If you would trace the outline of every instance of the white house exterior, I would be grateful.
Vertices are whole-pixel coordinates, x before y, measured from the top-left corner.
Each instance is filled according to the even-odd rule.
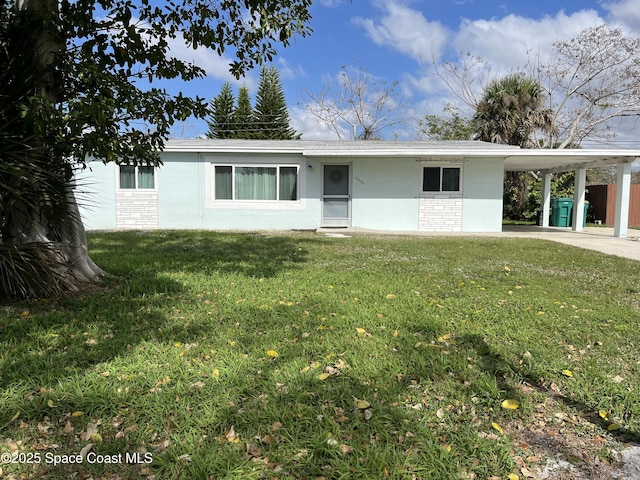
[[[216,140],[170,140],[161,155],[163,165],[159,167],[138,167],[90,162],[90,168],[80,175],[79,186],[91,194],[81,195],[82,215],[87,229],[191,229],[246,230],[313,229],[324,227],[349,227],[357,229],[405,232],[500,232],[502,228],[502,197],[504,170],[542,170],[547,183],[550,172],[564,169],[582,172],[586,167],[613,163],[620,166],[620,210],[624,210],[624,185],[630,175],[630,164],[640,153],[635,151],[571,150],[529,150],[481,142],[355,142]],[[577,176],[577,201],[584,192],[580,172]],[[626,227],[621,220],[617,234],[626,236]],[[545,204],[548,219],[548,184]]]

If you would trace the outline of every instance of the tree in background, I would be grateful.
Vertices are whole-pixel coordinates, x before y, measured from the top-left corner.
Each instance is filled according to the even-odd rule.
[[[295,139],[299,139],[300,135],[296,134],[295,130],[290,127],[289,115],[285,97],[278,70],[274,67],[261,69],[254,109],[254,138],[261,139],[286,140]]]
[[[87,158],[131,164],[157,164],[159,153],[173,123],[193,115],[202,118],[208,113],[205,99],[170,95],[166,90],[150,85],[151,80],[179,78],[186,81],[205,76],[202,67],[172,56],[171,42],[183,42],[191,47],[210,49],[221,55],[231,46],[236,56],[229,69],[237,77],[254,65],[274,59],[276,44],[288,45],[292,36],[309,34],[311,0],[251,1],[186,0],[164,4],[146,1],[112,0],[106,2],[38,0],[7,1],[0,12],[0,40],[3,82],[0,103],[0,135],[2,139],[0,193],[2,203],[0,223],[0,295],[29,295],[29,288],[14,288],[25,279],[25,252],[36,252],[30,259],[52,275],[63,290],[77,288],[84,282],[96,282],[102,271],[89,259],[86,241],[73,190],[74,169],[84,167]]]
[[[484,91],[472,121],[476,127],[476,139],[489,142],[519,146],[523,148],[532,148],[540,145],[536,140],[537,134],[549,135],[555,131],[552,112],[545,107],[545,94],[540,84],[535,80],[520,74],[512,74],[491,82]],[[525,172],[507,172],[505,176],[504,195],[504,213],[507,218],[522,219],[529,206],[529,194],[533,181],[532,174]]]
[[[622,121],[627,118],[638,118],[640,114],[640,38],[625,33],[618,28],[606,24],[586,29],[568,41],[558,41],[553,44],[553,55],[549,61],[542,63],[536,58],[517,70],[517,73],[534,79],[543,89],[556,129],[537,139],[541,148],[579,148],[585,139],[610,142],[616,138],[616,128],[612,127],[612,120]],[[470,116],[474,114],[485,90],[490,83],[496,80],[495,74],[486,60],[468,53],[459,65],[449,62],[439,65],[434,62],[431,72],[443,82],[462,104],[468,107]]]
[[[234,100],[230,84],[225,83],[220,93],[211,103],[211,113],[208,121],[209,131],[206,135],[210,138],[244,138],[282,140],[298,139],[301,137],[290,126],[289,114],[283,89],[278,70],[274,67],[262,67],[260,74],[255,104],[252,108],[248,90],[246,86],[240,87],[237,105],[233,108]]]
[[[254,130],[254,114],[251,102],[248,88],[244,84],[239,90],[236,107],[232,116],[235,132],[235,138],[242,139],[248,139],[253,138]]]
[[[556,130],[552,111],[545,107],[546,96],[542,87],[536,80],[520,74],[512,74],[491,82],[484,91],[481,99],[477,105],[473,121],[476,127],[476,139],[488,142],[519,146],[523,148],[534,148],[540,145],[536,140],[539,132],[547,136]]]
[[[349,68],[343,66],[336,82],[330,81],[318,92],[306,91],[304,95],[305,108],[320,121],[324,123],[341,139],[349,138],[353,139],[370,140],[380,139],[384,131],[403,124],[413,119],[408,99],[396,90],[399,83],[395,82],[390,85],[377,79],[363,68],[356,66]]]
[[[231,85],[229,82],[225,82],[221,89],[221,92],[210,102],[210,114],[207,121],[209,128],[206,137],[223,139],[228,138],[234,138],[235,134],[233,122],[234,105],[235,101]]]
[[[555,57],[546,64],[531,64],[528,69],[545,88],[557,129],[545,139],[544,148],[570,148],[581,143],[586,139],[608,142],[616,138],[616,129],[612,128],[611,121],[640,116],[640,38],[624,33],[620,28],[607,25],[586,28],[573,39],[554,43]]]
[[[449,104],[444,109],[446,116],[441,116],[430,114],[426,115],[424,119],[418,121],[418,136],[437,141],[464,140],[473,140],[476,134],[477,128],[473,119],[469,120],[461,116],[458,110],[453,106]]]

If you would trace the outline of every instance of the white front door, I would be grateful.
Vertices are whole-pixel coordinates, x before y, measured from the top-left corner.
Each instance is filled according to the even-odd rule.
[[[324,164],[323,169],[322,219],[322,227],[350,227],[351,198],[350,164]]]

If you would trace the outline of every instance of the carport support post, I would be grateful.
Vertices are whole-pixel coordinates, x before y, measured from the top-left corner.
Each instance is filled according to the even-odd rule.
[[[630,190],[631,168],[631,163],[623,163],[617,165],[617,174],[616,205],[614,228],[614,237],[626,237],[628,232],[628,220],[629,212]]]
[[[578,232],[583,231],[584,215],[585,192],[586,188],[586,169],[579,169],[575,171],[575,185],[574,200],[572,220],[573,219],[572,230]]]
[[[551,182],[552,174],[550,173],[543,172],[542,183],[542,190],[541,194],[542,198],[542,220],[541,227],[549,227],[550,209],[551,187]]]

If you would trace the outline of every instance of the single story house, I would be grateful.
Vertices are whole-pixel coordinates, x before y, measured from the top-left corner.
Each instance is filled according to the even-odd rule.
[[[640,157],[640,150],[526,150],[515,147],[475,141],[285,141],[197,139],[168,141],[161,155],[163,165],[158,167],[119,165],[113,163],[89,162],[89,168],[80,174],[80,182],[91,195],[79,194],[82,215],[87,229],[201,229],[234,230],[313,229],[328,227],[407,232],[500,232],[502,228],[503,179],[505,171],[543,171],[543,220],[548,226],[551,172],[576,170],[576,205],[584,202],[586,168],[613,164],[618,166],[616,236],[626,236],[631,163]],[[582,228],[583,209],[575,208],[573,224],[577,230]]]

